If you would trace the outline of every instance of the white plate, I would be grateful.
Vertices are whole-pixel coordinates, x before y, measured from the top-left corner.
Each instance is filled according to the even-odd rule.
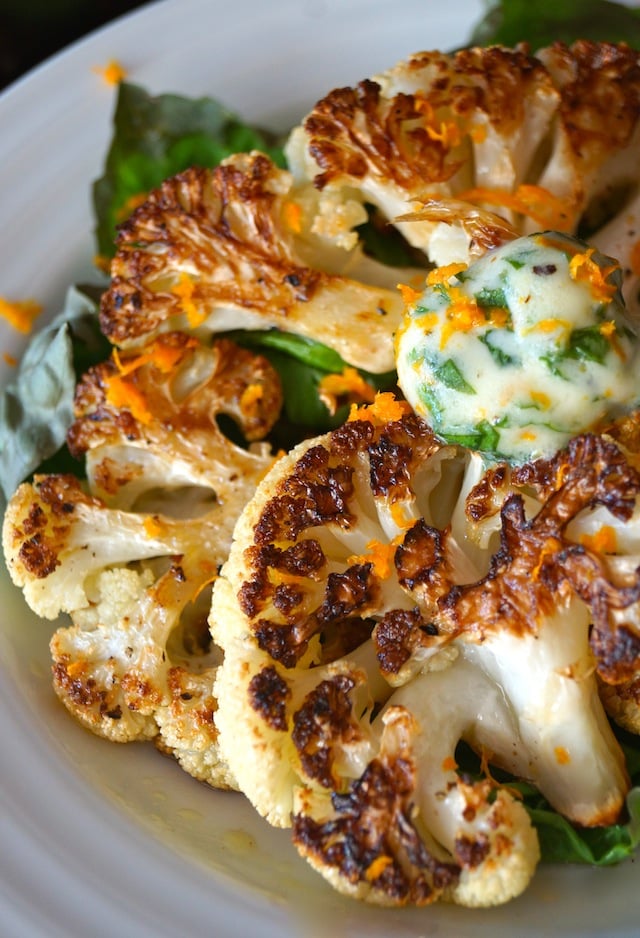
[[[297,857],[286,832],[272,830],[256,816],[240,795],[215,792],[193,780],[151,746],[114,746],[85,733],[64,713],[49,687],[48,626],[32,617],[4,574],[0,587],[3,613],[0,630],[0,935],[4,938],[193,936],[282,938],[452,936],[637,936],[640,907],[637,869],[630,862],[616,869],[542,868],[525,896],[503,908],[478,912],[440,906],[423,910],[379,911],[339,897]],[[330,87],[361,79],[422,48],[449,48],[464,41],[482,9],[481,0],[458,0],[448,5],[422,0],[167,0],[134,13],[57,56],[0,96],[0,296],[39,298],[49,316],[57,312],[68,283],[94,276],[90,183],[100,173],[109,137],[114,93],[92,70],[116,57],[128,70],[129,78],[155,92],[177,91],[193,95],[212,94],[250,120],[284,130]],[[0,351],[20,354],[24,340],[0,323]],[[1,363],[0,380],[6,381],[11,369]]]

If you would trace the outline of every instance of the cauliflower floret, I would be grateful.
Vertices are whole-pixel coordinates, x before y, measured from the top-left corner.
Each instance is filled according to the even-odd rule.
[[[640,396],[635,375],[640,354],[640,340],[621,298],[619,264],[577,240],[552,231],[516,239],[484,256],[468,267],[460,264],[431,271],[425,291],[411,298],[395,342],[399,384],[415,411],[425,417],[436,431],[446,438],[507,459],[522,461],[558,451],[574,435],[597,425],[638,403]]]
[[[377,373],[393,369],[392,334],[403,308],[396,287],[399,272],[362,259],[354,236],[337,247],[328,245],[311,231],[311,220],[322,217],[312,186],[295,192],[290,173],[277,168],[265,155],[254,153],[234,155],[212,170],[193,168],[165,182],[121,227],[111,271],[112,281],[101,302],[101,328],[114,344],[124,348],[138,345],[165,331],[180,329],[201,336],[234,328],[279,329],[299,334],[331,346],[350,364]],[[367,217],[362,208],[354,213],[347,204],[342,211],[349,224],[359,224]],[[329,214],[336,219],[335,205]]]
[[[596,545],[583,543],[581,525],[594,509],[606,508],[617,530],[632,525],[640,478],[611,439],[580,436],[555,460],[484,470],[473,453],[440,443],[426,424],[390,395],[381,395],[335,432],[300,445],[271,470],[238,520],[229,557],[212,592],[212,631],[225,656],[216,676],[220,744],[241,789],[272,824],[292,827],[296,847],[338,890],[382,904],[425,903],[441,897],[470,906],[501,903],[520,893],[533,874],[538,858],[537,841],[522,806],[503,790],[493,802],[488,781],[472,782],[455,774],[456,745],[462,739],[496,764],[537,785],[549,802],[577,824],[611,824],[623,807],[628,784],[623,755],[605,717],[595,673],[610,678],[610,657],[599,656],[598,633],[621,655],[628,641],[616,617],[628,615],[640,597],[640,581],[628,582]]]
[[[638,145],[640,141],[640,60],[637,52],[624,45],[579,41],[570,47],[558,42],[532,56],[524,46],[513,49],[498,47],[464,49],[452,55],[424,51],[355,87],[336,89],[322,99],[290,137],[285,151],[297,184],[309,179],[333,203],[339,197],[373,203],[385,218],[397,225],[408,241],[438,265],[469,261],[515,235],[548,228],[573,233],[586,224],[599,250],[622,259],[626,270],[625,295],[634,312],[640,308],[637,298],[638,262],[627,264],[636,244],[635,225],[628,223],[628,202],[636,212]]]
[[[75,421],[68,433],[68,445],[75,457],[84,458],[91,491],[112,505],[126,509],[141,504],[149,510],[155,505],[164,513],[194,513],[216,500],[225,510],[220,513],[220,537],[225,540],[253,485],[271,459],[268,444],[254,442],[248,451],[232,443],[219,427],[218,418],[229,417],[247,440],[257,441],[266,436],[277,419],[283,401],[279,377],[266,359],[223,339],[209,347],[182,333],[165,333],[132,356],[117,355],[89,371],[75,389]]]
[[[231,784],[231,774],[217,754],[213,688],[214,666],[207,667],[203,650],[193,647],[197,636],[206,648],[209,584],[216,574],[225,546],[220,551],[217,509],[195,519],[177,519],[110,508],[97,498],[85,494],[75,476],[42,476],[20,486],[8,505],[3,532],[5,554],[14,583],[22,587],[27,603],[40,615],[53,619],[62,611],[70,614],[73,625],[59,627],[50,640],[54,689],[67,708],[81,723],[99,735],[117,742],[152,739],[186,765],[201,766],[193,774],[223,788]],[[201,687],[184,697],[181,686],[194,670]],[[175,637],[180,630],[188,639],[176,644]]]
[[[152,738],[161,750],[172,753],[189,773],[218,787],[234,786],[233,777],[218,749],[213,682],[219,656],[207,628],[211,583],[227,554],[235,519],[272,461],[268,446],[249,452],[232,443],[220,430],[216,419],[226,411],[251,438],[268,433],[279,412],[281,391],[277,375],[264,359],[223,340],[209,349],[190,337],[171,333],[145,348],[136,358],[115,358],[91,370],[79,384],[76,396],[76,420],[69,432],[70,447],[79,455],[87,453],[88,493],[73,476],[39,476],[20,487],[10,501],[4,519],[3,544],[10,574],[35,612],[49,619],[68,612],[73,624],[58,628],[51,640],[54,688],[72,714],[93,732],[118,742]]]

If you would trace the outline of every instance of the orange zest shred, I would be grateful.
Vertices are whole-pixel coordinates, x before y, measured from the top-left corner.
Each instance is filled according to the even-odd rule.
[[[629,265],[632,271],[636,276],[640,276],[640,238],[632,246],[629,257]]]
[[[162,532],[162,526],[157,516],[149,516],[144,520],[143,524],[145,532],[148,538],[152,539],[159,536]]]
[[[624,361],[626,357],[624,349],[621,343],[620,343],[615,322],[611,320],[605,320],[599,327],[600,334],[609,341],[614,352],[620,359]],[[604,396],[607,396],[606,391]]]
[[[488,318],[490,325],[496,328],[503,328],[509,324],[511,314],[509,308],[499,307],[490,307],[485,310],[485,314],[488,314]]]
[[[110,85],[117,85],[127,77],[127,71],[116,59],[112,59],[104,66],[94,66],[93,71],[101,76],[106,83]]]
[[[407,401],[397,399],[392,392],[377,392],[373,403],[359,406],[353,403],[347,421],[360,420],[366,420],[377,426],[384,426],[388,423],[399,420],[405,415],[411,413],[411,408]]]
[[[200,564],[204,577],[194,596],[194,601],[199,597],[202,592],[218,578],[217,569],[212,568],[211,565]]]
[[[251,383],[245,387],[240,397],[240,408],[243,414],[248,415],[255,415],[260,401],[264,395],[264,389],[262,385],[257,383]]]
[[[534,390],[530,390],[530,395],[531,399],[537,404],[544,409],[548,409],[551,404],[551,400],[549,396],[543,392]]]
[[[414,97],[415,110],[425,119],[425,130],[430,139],[441,144],[447,149],[459,145],[462,138],[461,130],[455,121],[450,121],[439,120],[436,115],[432,103],[422,93],[417,92]]]
[[[354,367],[346,366],[341,373],[334,373],[323,376],[318,385],[318,393],[320,400],[325,404],[331,415],[336,413],[339,397],[348,397],[356,402],[371,403],[375,400],[376,391],[373,386],[366,381]]]
[[[397,288],[401,295],[403,301],[406,306],[411,306],[417,303],[421,296],[421,292],[406,284],[398,283]]]
[[[115,409],[127,409],[138,422],[145,424],[151,423],[152,415],[148,408],[144,395],[134,383],[122,375],[114,374],[107,380],[106,395],[106,402]]]
[[[365,877],[368,882],[373,882],[394,862],[391,856],[385,854],[378,856],[370,863],[365,872]]]
[[[23,334],[28,334],[32,330],[34,322],[37,317],[42,311],[42,306],[36,301],[32,299],[13,301],[0,297],[0,316],[8,322],[11,327]]]
[[[203,323],[205,318],[204,312],[198,309],[193,299],[196,284],[192,278],[186,273],[182,272],[178,281],[171,286],[171,293],[180,299],[182,309],[187,317],[188,323],[191,328],[195,328]]]
[[[586,252],[575,254],[569,262],[569,272],[572,279],[578,283],[585,283],[589,288],[592,296],[596,302],[609,302],[617,291],[616,285],[607,279],[611,273],[618,269],[618,265],[614,264],[603,268],[592,258],[595,248],[589,248]]]
[[[426,279],[427,286],[434,286],[447,284],[450,279],[466,269],[468,265],[464,263],[452,263],[435,268],[430,271]]]
[[[403,535],[398,535],[389,542],[385,543],[377,540],[372,540],[366,544],[366,553],[359,555],[352,555],[348,560],[349,565],[358,564],[371,563],[374,574],[381,580],[387,579],[392,567],[397,546],[403,540]]]
[[[569,753],[565,747],[561,746],[554,747],[554,754],[556,761],[559,765],[568,765],[571,761],[571,757]]]
[[[513,192],[501,189],[491,189],[487,187],[478,187],[466,190],[458,195],[459,199],[476,204],[483,203],[508,209],[530,218],[542,226],[559,231],[570,231],[573,221],[569,203],[542,187],[529,184],[522,184]]]
[[[402,530],[406,530],[412,526],[416,520],[407,509],[406,503],[400,500],[391,502],[390,511],[391,517],[395,525]]]
[[[615,322],[609,320],[604,322],[600,325],[599,330],[600,334],[607,338],[611,338],[615,335],[616,331],[616,326]]]
[[[553,559],[560,548],[559,542],[551,539],[549,543],[542,548],[538,560],[531,573],[531,578],[534,582],[539,579],[543,567],[550,557]]]
[[[128,197],[118,208],[116,212],[116,221],[120,223],[126,220],[131,215],[134,210],[147,201],[148,196],[148,192],[140,192]]]
[[[169,374],[183,357],[187,349],[192,348],[197,344],[195,339],[191,339],[186,345],[180,348],[168,343],[161,337],[150,344],[141,355],[122,361],[118,348],[113,350],[112,357],[120,375],[124,377],[136,371],[141,367],[148,364],[152,364],[165,374]]]
[[[564,331],[568,335],[571,330],[571,323],[565,320],[558,318],[546,318],[538,321],[526,329],[521,330],[523,335],[527,335],[534,332],[544,333],[548,334],[559,331]]]
[[[109,273],[111,264],[111,260],[108,256],[101,254],[96,254],[93,258],[93,263],[96,269],[104,273]]]
[[[300,233],[302,229],[302,208],[298,203],[289,200],[284,203],[283,212],[284,221],[288,228],[296,234]]]
[[[457,763],[454,757],[450,755],[443,760],[441,765],[442,771],[447,772],[455,771],[458,767]]]
[[[611,525],[604,525],[592,534],[582,534],[579,539],[580,543],[584,546],[598,553],[608,553],[612,554],[616,552],[618,548],[616,531]]]
[[[449,287],[449,294],[450,304],[446,312],[446,319],[441,328],[440,347],[444,348],[453,334],[457,332],[468,332],[477,327],[486,324],[486,317],[474,298],[465,295],[459,287]]]
[[[455,122],[449,121],[442,121],[437,128],[432,125],[426,127],[426,132],[430,139],[441,143],[447,149],[458,146],[461,141],[461,135],[459,127]]]
[[[18,359],[13,355],[7,352],[3,352],[3,359],[8,366],[15,367],[18,363]]]

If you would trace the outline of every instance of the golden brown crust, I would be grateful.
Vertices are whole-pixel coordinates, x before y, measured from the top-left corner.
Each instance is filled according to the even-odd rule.
[[[248,441],[264,439],[278,418],[282,404],[282,391],[278,375],[266,359],[225,339],[217,340],[210,349],[183,333],[167,333],[143,348],[136,355],[109,360],[92,368],[81,380],[76,389],[74,407],[76,419],[68,431],[67,442],[72,453],[79,459],[90,449],[111,439],[140,439],[151,432],[151,424],[156,422],[186,438],[219,436],[217,417],[225,413],[236,422]],[[112,403],[109,390],[114,379],[124,381],[124,401]]]
[[[501,507],[501,547],[493,557],[488,575],[477,584],[452,588],[440,602],[440,609],[453,628],[478,642],[495,629],[507,628],[520,635],[536,629],[538,624],[571,589],[590,607],[593,620],[592,646],[602,678],[611,681],[618,667],[629,666],[629,631],[614,622],[614,611],[631,606],[640,598],[640,583],[616,583],[603,557],[567,537],[567,526],[582,512],[602,504],[617,518],[629,520],[640,491],[640,477],[616,446],[601,436],[586,434],[572,439],[567,448],[549,459],[526,464],[511,471],[511,484],[523,491],[533,489],[544,506],[530,521],[525,516],[522,494],[511,493]],[[476,490],[470,497],[475,519],[479,518],[481,501]],[[483,482],[479,488],[491,507],[494,487]]]
[[[637,122],[640,105],[640,62],[637,51],[624,44],[579,40],[570,46],[557,42],[541,53],[544,62],[561,94],[559,112],[574,151],[581,155],[607,153],[627,146]]]
[[[467,156],[457,148],[460,134],[449,138],[441,133],[441,113],[444,108],[463,135],[471,129],[469,122],[480,109],[505,137],[521,124],[524,103],[540,85],[550,87],[550,82],[542,65],[522,47],[512,50],[492,46],[486,49],[467,49],[450,56],[437,52],[426,52],[415,55],[405,64],[406,73],[428,72],[428,85],[418,93],[398,93],[389,98],[382,96],[379,82],[367,80],[352,88],[337,89],[318,102],[304,124],[309,139],[308,150],[322,171],[313,180],[318,189],[344,178],[361,179],[368,173],[387,179],[414,195],[431,185],[449,181],[460,168]]]
[[[103,332],[116,346],[138,343],[144,336],[188,324],[190,308],[201,321],[216,304],[244,307],[260,312],[277,310],[284,319],[296,302],[309,300],[322,280],[322,274],[295,263],[287,249],[287,239],[272,208],[277,194],[272,185],[277,171],[272,162],[260,153],[209,170],[195,167],[163,182],[119,229],[116,255],[112,263],[112,281],[101,302],[100,321]],[[192,271],[194,275],[184,274],[188,297],[181,291],[181,271]]]
[[[32,498],[30,486],[23,485],[13,497],[11,511],[7,518],[7,541],[5,545],[6,556],[23,568],[29,576],[43,580],[56,569],[60,562],[60,555],[66,546],[69,532],[75,522],[74,516],[79,505],[86,504],[91,506],[99,503],[85,493],[78,479],[71,475],[54,475],[48,476],[36,475],[33,482],[38,498]]]
[[[525,232],[548,229],[576,232],[582,217],[593,231],[618,214],[621,193],[635,191],[635,146],[640,126],[640,56],[626,45],[581,41],[569,46],[559,42],[533,55],[524,44],[512,49],[500,47],[469,48],[450,55],[424,51],[356,87],[336,89],[322,99],[291,138],[290,155],[300,174],[310,177],[321,192],[358,190],[404,232],[409,242],[439,264],[472,258]],[[625,234],[621,248],[628,256],[634,239]],[[442,228],[458,231],[445,237]],[[604,232],[605,241],[615,234]]]

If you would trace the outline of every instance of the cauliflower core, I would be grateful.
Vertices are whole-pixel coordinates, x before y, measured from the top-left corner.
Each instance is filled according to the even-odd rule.
[[[234,779],[218,749],[213,682],[219,651],[211,647],[208,620],[211,584],[227,554],[235,520],[273,459],[265,443],[253,450],[242,450],[223,435],[216,421],[221,414],[231,415],[249,438],[264,436],[276,419],[282,402],[279,380],[267,361],[224,340],[208,348],[184,334],[167,334],[128,359],[117,356],[88,372],[76,391],[76,419],[69,432],[69,446],[78,457],[86,454],[87,488],[72,476],[40,476],[20,486],[10,501],[4,518],[3,543],[9,571],[35,613],[50,619],[67,612],[73,623],[57,629],[51,640],[54,687],[62,702],[85,727],[118,743],[152,738],[160,749],[173,754],[187,772],[218,787],[234,786]]]
[[[638,401],[637,372],[640,344],[633,324],[626,312],[619,288],[619,265],[575,239],[549,232],[520,238],[489,252],[470,266],[452,265],[430,272],[425,291],[411,300],[396,340],[396,357],[400,387],[415,410],[445,439],[520,462],[557,451],[573,436],[631,408]]]
[[[611,824],[622,808],[628,784],[624,758],[607,721],[597,688],[627,680],[640,663],[637,497],[640,490],[637,460],[608,436],[580,435],[559,455],[511,469],[505,463],[488,470],[470,451],[440,443],[426,423],[390,395],[381,395],[331,434],[306,442],[275,465],[239,518],[229,558],[212,592],[212,631],[225,656],[215,680],[221,746],[240,787],[272,825],[291,826],[297,849],[340,891],[381,904],[428,903],[440,897],[473,907],[504,902],[524,890],[538,862],[537,838],[522,805],[504,788],[493,792],[490,780],[475,781],[456,772],[456,745],[463,739],[493,763],[535,783],[555,808],[579,825]]]

